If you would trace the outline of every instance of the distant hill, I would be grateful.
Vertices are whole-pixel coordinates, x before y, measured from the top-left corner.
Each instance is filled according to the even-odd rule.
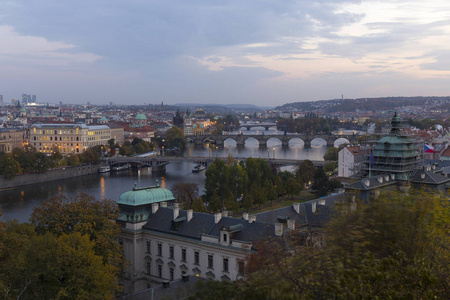
[[[409,106],[416,106],[443,107],[447,108],[450,103],[450,97],[436,97],[432,96],[426,97],[418,97],[394,97],[372,98],[343,99],[321,100],[317,101],[301,102],[288,103],[281,106],[276,107],[277,110],[290,110],[294,109],[300,111],[315,111],[320,110],[327,113],[342,112],[367,111],[393,110],[397,108]]]
[[[228,109],[232,111],[245,111],[249,112],[262,111],[268,109],[273,109],[273,107],[258,107],[257,105],[249,104],[221,104],[223,105],[212,104],[186,103],[177,103],[176,106],[195,108],[204,108],[209,110],[213,110]]]

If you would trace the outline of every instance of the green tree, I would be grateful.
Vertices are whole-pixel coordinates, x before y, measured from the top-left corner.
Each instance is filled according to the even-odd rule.
[[[6,178],[12,178],[16,175],[21,173],[21,168],[19,162],[15,160],[12,154],[8,153],[0,152],[0,174],[2,175]]]
[[[195,198],[192,204],[192,207],[193,211],[197,212],[201,212],[203,213],[207,212],[203,201],[202,198],[198,197],[196,198]]]
[[[316,169],[313,164],[310,160],[305,160],[300,163],[296,169],[295,173],[298,178],[302,180],[303,183],[307,184],[313,180]]]
[[[316,172],[314,176],[313,183],[311,187],[316,193],[319,197],[327,195],[328,191],[330,190],[329,179],[327,175],[325,174],[324,170],[320,168],[316,170]]]
[[[338,155],[339,149],[335,147],[329,147],[323,157],[325,161],[338,161]]]
[[[302,188],[300,184],[294,177],[291,177],[287,179],[286,184],[286,190],[289,195],[290,193],[292,200],[294,195],[298,195],[301,192]]]
[[[167,146],[170,147],[177,147],[181,149],[182,152],[185,149],[186,145],[186,140],[184,136],[184,133],[182,129],[176,126],[172,126],[166,133]]]

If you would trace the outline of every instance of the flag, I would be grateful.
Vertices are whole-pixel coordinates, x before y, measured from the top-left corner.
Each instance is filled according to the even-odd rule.
[[[424,152],[427,153],[434,153],[434,147],[430,145],[424,144]]]
[[[372,150],[370,150],[370,155],[369,162],[371,166],[374,164],[374,158]]]

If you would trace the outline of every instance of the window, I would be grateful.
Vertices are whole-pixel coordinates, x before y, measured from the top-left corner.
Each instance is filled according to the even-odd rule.
[[[170,280],[173,281],[174,279],[174,269],[172,268],[170,268]]]
[[[213,255],[208,255],[208,268],[212,269],[213,267]]]
[[[240,260],[239,262],[238,260],[238,274],[243,275],[244,275],[245,271],[245,265],[244,261]]]
[[[152,242],[148,241],[146,243],[146,253],[151,253],[151,243]]]
[[[195,251],[194,255],[195,259],[194,260],[194,264],[199,265],[199,252],[197,251]]]
[[[162,265],[158,265],[158,277],[161,278],[162,276]]]
[[[160,243],[158,243],[158,256],[162,256],[162,244]]]
[[[168,254],[170,254],[169,258],[173,259],[174,257],[174,246],[170,246],[170,253]]]
[[[147,262],[147,274],[150,275],[151,275],[151,262]]]
[[[223,270],[224,272],[228,272],[228,258],[223,258]]]
[[[186,262],[186,249],[183,248],[182,251],[182,259],[180,259],[184,262]]]
[[[223,241],[226,242],[227,242],[227,234],[224,233],[223,236]]]

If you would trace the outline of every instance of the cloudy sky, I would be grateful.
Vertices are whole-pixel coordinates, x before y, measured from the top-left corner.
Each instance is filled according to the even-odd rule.
[[[168,1],[134,0],[121,1],[117,0],[0,0],[0,92],[7,103],[13,98],[20,98],[22,93],[36,94],[41,102],[87,103],[105,104],[111,101],[124,104],[165,103],[246,103],[264,106],[274,106],[290,102],[326,99],[393,96],[450,96],[450,0],[410,0],[355,1],[323,0],[242,0],[230,1],[172,0]]]

